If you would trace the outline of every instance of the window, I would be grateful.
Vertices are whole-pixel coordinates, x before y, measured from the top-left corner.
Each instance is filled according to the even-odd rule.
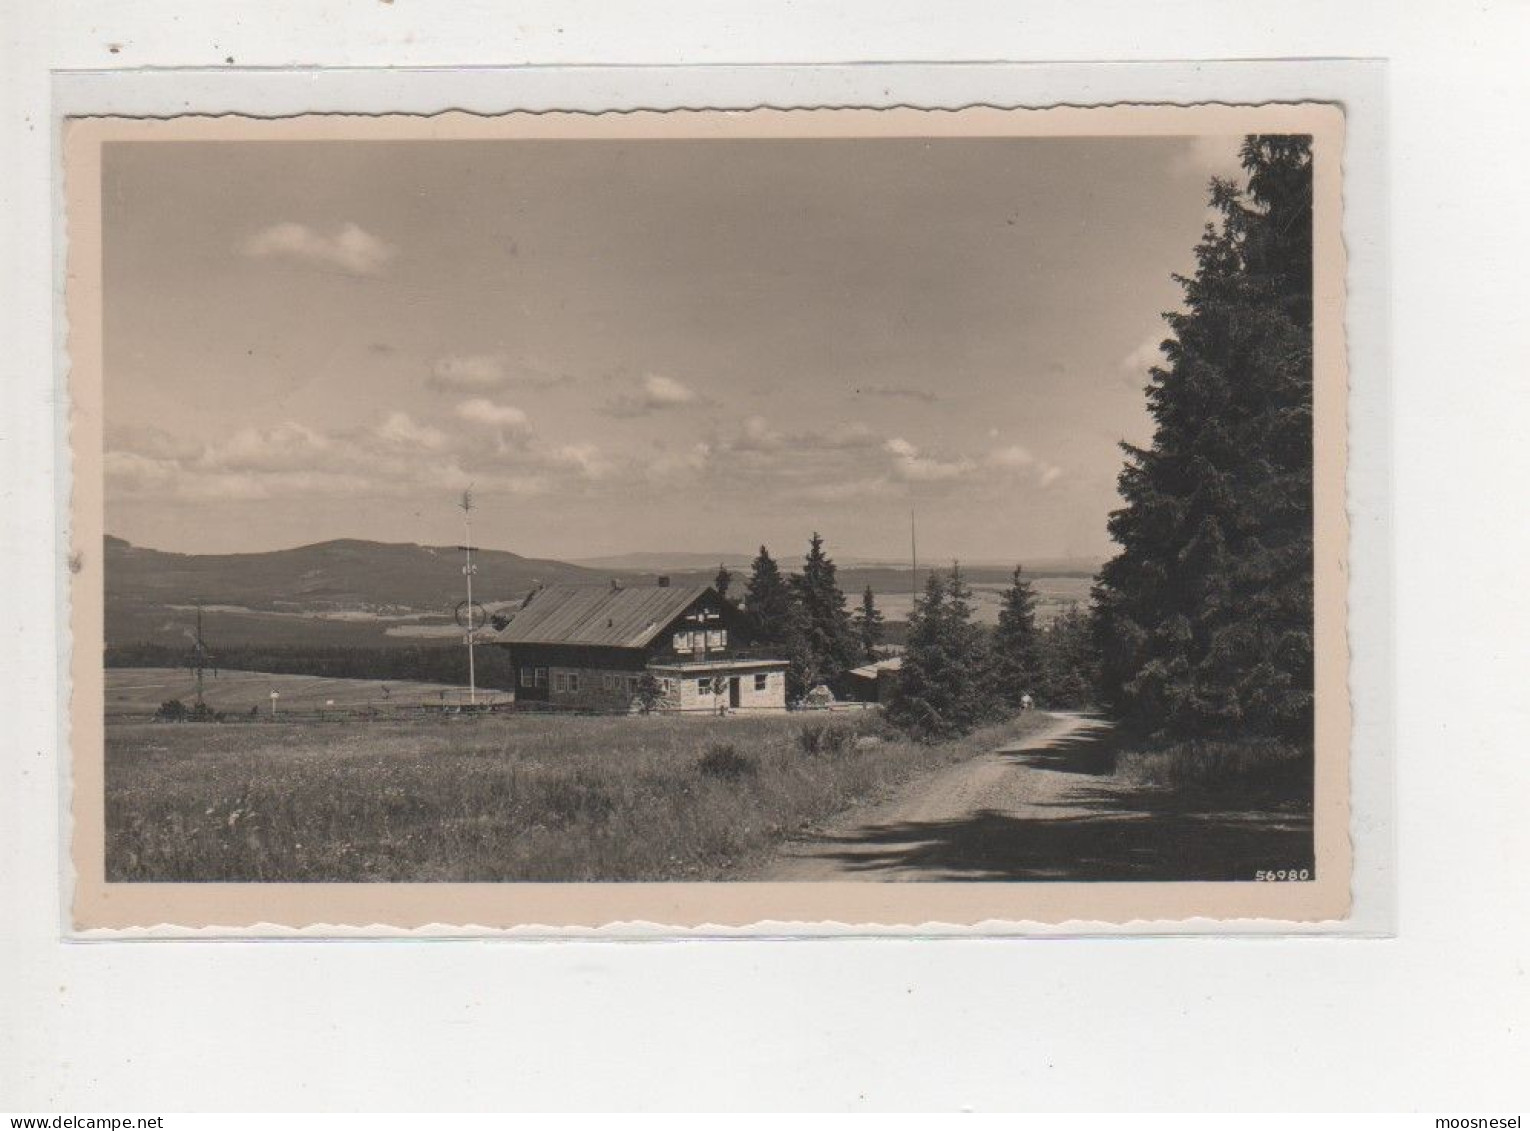
[[[767,690],[768,676],[766,673],[758,673],[754,675],[754,690],[758,692]]]
[[[697,690],[699,695],[710,696],[713,692],[711,678],[704,677],[697,680]]]
[[[553,678],[553,690],[561,694],[567,690],[567,678],[566,673],[560,672],[555,672]]]
[[[692,646],[692,634],[688,632],[679,632],[674,634],[673,640],[674,650],[678,652],[686,652],[691,650]]]
[[[521,687],[529,688],[534,686],[534,669],[527,667],[521,667],[519,674],[519,683]]]
[[[707,646],[710,648],[726,648],[727,638],[726,630],[709,630],[707,633]]]
[[[548,669],[544,667],[538,667],[534,669],[534,684],[536,688],[545,689],[548,687]]]
[[[602,689],[605,691],[611,691],[615,689],[616,677],[609,673],[603,673],[602,678]]]
[[[580,674],[572,672],[567,674],[567,690],[571,693],[577,693],[580,689]]]
[[[633,695],[637,694],[640,684],[640,677],[634,676],[628,676],[626,680],[626,687],[628,695]]]

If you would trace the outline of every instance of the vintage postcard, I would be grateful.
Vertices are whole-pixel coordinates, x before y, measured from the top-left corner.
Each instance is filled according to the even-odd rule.
[[[1341,109],[1304,105],[1080,108],[74,119],[65,126],[69,433],[72,456],[71,908],[75,928],[567,929],[639,924],[685,930],[837,923],[850,930],[1005,924],[1343,920],[1350,902]]]

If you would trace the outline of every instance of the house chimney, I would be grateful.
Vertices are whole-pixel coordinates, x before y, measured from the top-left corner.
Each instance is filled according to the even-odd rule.
[[[657,578],[657,587],[666,588],[670,586],[670,577],[667,575],[659,575]]]
[[[616,578],[612,578],[610,581],[610,587],[612,592],[619,592],[622,588],[620,581]]]

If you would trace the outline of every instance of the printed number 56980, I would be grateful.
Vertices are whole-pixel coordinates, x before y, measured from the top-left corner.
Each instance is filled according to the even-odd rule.
[[[1311,873],[1309,869],[1282,869],[1278,870],[1258,870],[1255,877],[1256,881],[1270,882],[1283,881],[1307,881],[1311,879]]]

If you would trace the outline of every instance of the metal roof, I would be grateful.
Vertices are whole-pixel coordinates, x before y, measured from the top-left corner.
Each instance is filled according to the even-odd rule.
[[[560,643],[626,648],[644,648],[693,602],[712,591],[709,586],[657,586],[624,587],[563,585],[549,586],[535,593],[525,607],[516,612],[510,623],[493,637],[495,643]]]

